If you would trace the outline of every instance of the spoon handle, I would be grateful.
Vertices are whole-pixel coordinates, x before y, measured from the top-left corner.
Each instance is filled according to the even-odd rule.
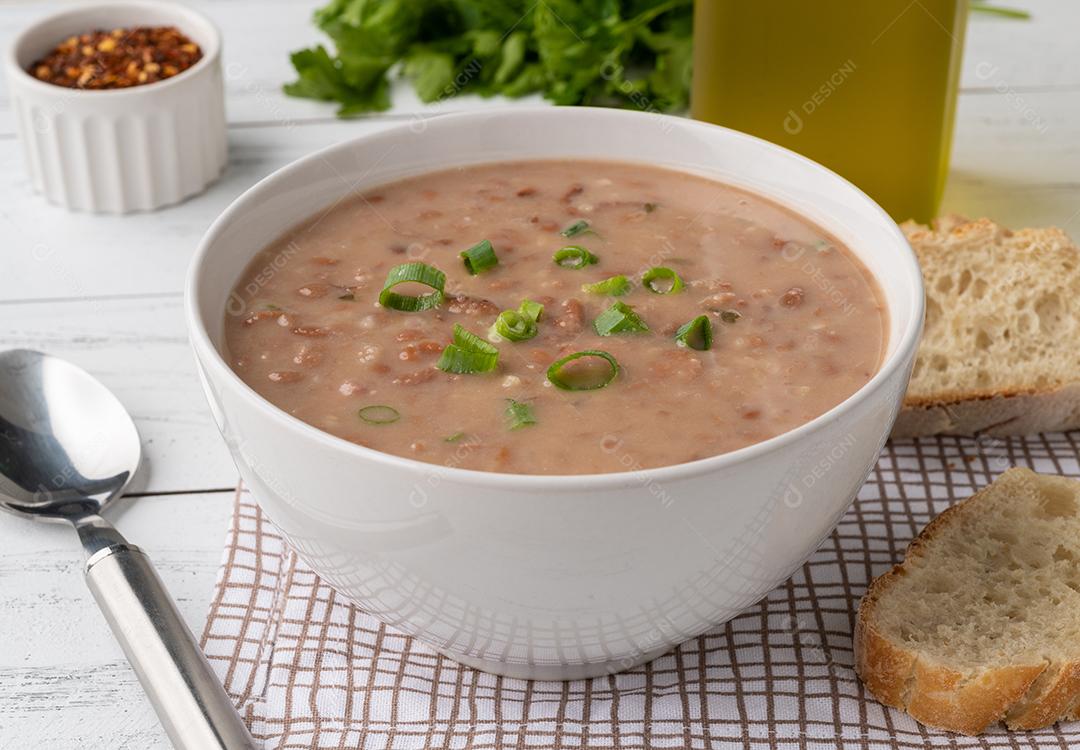
[[[180,750],[252,750],[257,746],[213,671],[145,553],[137,547],[121,541],[100,549],[86,561],[86,581],[147,694],[173,745]]]

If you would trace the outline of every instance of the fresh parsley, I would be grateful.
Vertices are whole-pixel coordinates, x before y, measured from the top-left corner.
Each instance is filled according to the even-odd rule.
[[[283,88],[291,96],[337,102],[342,117],[390,108],[390,77],[398,74],[409,81],[422,101],[430,103],[463,94],[519,96],[538,92],[556,104],[618,106],[664,112],[684,110],[688,105],[692,60],[692,0],[405,0],[333,0],[315,13],[314,22],[332,41],[335,53],[320,45],[291,54],[298,78]],[[971,11],[1011,18],[1029,18],[1028,12],[974,0]]]
[[[321,45],[293,53],[292,61],[299,78],[284,87],[288,95],[337,102],[341,117],[390,108],[390,76],[399,75],[408,80],[424,103],[464,94],[519,96],[539,92],[556,104],[587,104],[622,106],[655,111],[684,110],[688,103],[691,62],[692,0],[412,0],[333,0],[315,13],[315,24],[331,38],[336,53]]]

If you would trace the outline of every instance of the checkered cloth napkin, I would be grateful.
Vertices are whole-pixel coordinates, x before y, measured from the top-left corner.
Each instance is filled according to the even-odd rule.
[[[908,541],[936,514],[985,485],[1011,464],[1071,476],[1079,476],[1077,434],[1007,440],[946,438],[889,443],[854,505],[822,548],[793,577],[743,614],[648,664],[622,674],[570,683],[532,682],[491,676],[454,663],[347,603],[298,560],[244,491],[238,494],[224,559],[203,640],[208,657],[255,735],[266,748],[675,748],[911,748],[933,746],[956,748],[1066,748],[1080,745],[1080,722],[1031,733],[1008,733],[999,728],[978,739],[923,728],[903,713],[882,707],[866,693],[853,672],[852,633],[857,604],[869,581],[899,560]]]

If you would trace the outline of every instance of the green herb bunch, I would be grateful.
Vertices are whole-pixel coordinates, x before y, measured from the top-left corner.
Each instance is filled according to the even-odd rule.
[[[291,96],[338,102],[341,117],[390,108],[390,76],[397,72],[411,82],[421,100],[428,103],[467,93],[516,97],[538,92],[555,104],[620,106],[650,111],[681,111],[688,106],[692,62],[692,0],[333,0],[315,13],[314,23],[333,40],[335,54],[322,45],[296,52],[291,57],[299,79],[284,86]],[[970,10],[1012,18],[1028,18],[1028,12],[972,0]]]
[[[337,102],[342,117],[390,107],[390,76],[396,72],[410,81],[422,101],[431,102],[466,93],[517,97],[536,92],[558,105],[590,104],[631,107],[651,111],[684,110],[690,93],[692,0],[333,0],[315,13],[315,24],[333,40],[336,55],[321,45],[294,53],[291,58],[299,79],[284,86],[288,95]]]

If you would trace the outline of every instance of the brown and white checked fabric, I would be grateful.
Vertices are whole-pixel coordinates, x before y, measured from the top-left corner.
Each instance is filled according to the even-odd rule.
[[[822,548],[792,578],[742,615],[651,663],[623,674],[572,683],[534,682],[494,677],[456,664],[348,604],[295,557],[245,492],[239,492],[224,560],[203,641],[206,652],[255,735],[268,748],[704,748],[727,747],[764,748],[1032,748],[1080,746],[1080,722],[1032,733],[1009,733],[999,728],[978,739],[924,729],[904,714],[878,705],[863,689],[852,671],[852,631],[857,604],[870,579],[899,560],[908,541],[936,514],[985,485],[1010,465],[1078,477],[1078,433],[1004,441],[945,438],[889,443],[854,506]]]

